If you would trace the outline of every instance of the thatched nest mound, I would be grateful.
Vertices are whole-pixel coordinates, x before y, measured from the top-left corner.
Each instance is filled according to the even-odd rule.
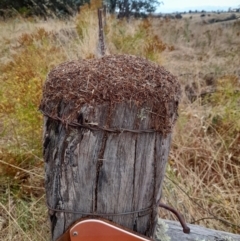
[[[68,115],[68,120],[72,121],[76,118],[76,114],[84,104],[88,104],[92,106],[100,105],[107,102],[112,105],[117,103],[130,101],[138,106],[148,103],[152,103],[155,113],[170,119],[167,112],[166,103],[173,102],[177,105],[180,95],[180,86],[175,77],[162,67],[145,59],[139,57],[127,55],[109,55],[98,59],[92,59],[72,61],[61,64],[52,70],[48,76],[44,88],[40,109],[49,115],[54,116],[59,116],[59,104],[64,103],[68,104],[70,109],[70,118]]]

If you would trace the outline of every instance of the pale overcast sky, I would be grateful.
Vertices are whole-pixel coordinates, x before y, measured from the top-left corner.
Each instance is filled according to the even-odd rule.
[[[219,7],[219,9],[225,8],[227,9],[230,7],[234,8],[239,7],[240,3],[240,0],[163,0],[163,3],[165,4],[161,4],[158,8],[156,12],[160,12],[179,11],[185,11],[198,9],[199,11],[199,8],[215,8],[212,10],[217,10],[215,9]]]

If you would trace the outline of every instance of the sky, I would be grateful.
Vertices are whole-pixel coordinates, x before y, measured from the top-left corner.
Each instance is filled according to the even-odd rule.
[[[163,0],[163,4],[161,4],[158,8],[156,12],[160,12],[164,13],[169,12],[174,12],[178,11],[179,12],[183,11],[196,10],[217,10],[219,7],[219,10],[228,9],[229,7],[234,8],[239,7],[240,4],[240,0]]]

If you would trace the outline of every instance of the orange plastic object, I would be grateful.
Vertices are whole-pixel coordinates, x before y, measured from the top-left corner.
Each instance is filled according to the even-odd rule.
[[[126,230],[107,222],[100,220],[92,219],[88,219],[79,222],[73,226],[70,230],[70,237],[71,241],[150,241],[151,239],[143,237]]]

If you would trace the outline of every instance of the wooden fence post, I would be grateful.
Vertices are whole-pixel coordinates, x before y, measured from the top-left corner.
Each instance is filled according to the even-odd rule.
[[[128,55],[110,55],[102,58],[67,62],[58,66],[49,73],[45,85],[40,109],[44,115],[43,152],[44,156],[46,177],[45,181],[47,205],[48,205],[52,230],[52,240],[55,240],[64,233],[71,224],[82,217],[97,215],[150,237],[153,236],[157,219],[157,208],[161,195],[162,184],[171,140],[171,132],[177,117],[177,110],[180,93],[180,88],[176,78],[163,68],[142,58]]]
[[[103,21],[103,16],[105,17],[104,14],[104,8],[99,8],[98,11],[98,17],[99,33],[99,44],[98,42],[101,56],[104,56],[105,54],[105,45],[104,34],[104,30],[103,32],[105,22],[104,22]],[[107,19],[105,18],[104,18],[104,21]]]

